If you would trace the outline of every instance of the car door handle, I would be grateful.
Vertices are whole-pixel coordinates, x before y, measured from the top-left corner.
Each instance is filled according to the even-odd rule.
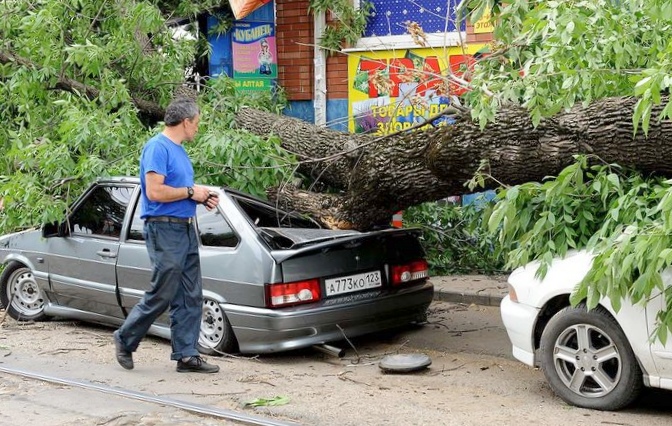
[[[107,258],[116,258],[117,256],[117,254],[116,253],[112,253],[109,249],[104,249],[96,252],[99,256]]]

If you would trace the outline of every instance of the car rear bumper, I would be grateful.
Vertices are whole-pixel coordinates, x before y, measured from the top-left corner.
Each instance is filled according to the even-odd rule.
[[[266,353],[283,351],[336,341],[386,329],[397,327],[425,319],[427,309],[433,299],[434,289],[432,283],[428,282],[420,285],[400,290],[393,294],[345,304],[323,305],[316,307],[301,306],[285,309],[274,309],[253,308],[222,304],[238,341],[240,351],[246,353]]]
[[[519,303],[511,301],[510,297],[506,296],[501,302],[500,309],[502,320],[512,345],[512,353],[515,358],[524,363],[531,366],[535,366],[534,329],[539,309]]]

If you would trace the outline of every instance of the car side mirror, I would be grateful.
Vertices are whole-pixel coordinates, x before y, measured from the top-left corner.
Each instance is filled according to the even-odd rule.
[[[60,223],[55,221],[50,223],[44,224],[42,227],[42,235],[44,238],[57,237],[61,237],[69,235],[67,223]]]
[[[47,238],[54,236],[57,236],[58,232],[58,222],[50,222],[52,223],[43,224],[42,229],[42,237]]]

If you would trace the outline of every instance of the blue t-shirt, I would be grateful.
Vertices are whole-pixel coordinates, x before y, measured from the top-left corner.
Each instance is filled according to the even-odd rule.
[[[165,177],[164,184],[173,187],[189,187],[194,185],[194,174],[191,162],[183,146],[173,142],[167,137],[160,133],[149,140],[143,148],[140,160],[141,202],[141,218],[145,219],[150,216],[169,216],[183,218],[194,217],[196,209],[196,203],[190,199],[186,199],[170,202],[155,202],[148,199],[146,195],[146,186],[145,175],[149,172],[154,172]]]

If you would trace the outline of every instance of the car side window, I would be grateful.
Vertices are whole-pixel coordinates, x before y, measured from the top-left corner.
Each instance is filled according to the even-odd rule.
[[[140,214],[141,216],[140,199],[136,204],[133,216],[130,227],[128,233],[127,239],[135,241],[145,241],[144,232],[144,221],[140,218]]]
[[[239,240],[237,235],[218,209],[214,209],[209,212],[204,206],[199,205],[196,212],[198,227],[202,245],[216,247],[237,247]]]
[[[99,236],[118,239],[119,238],[125,214],[133,191],[132,187],[109,185],[99,185],[89,192],[84,200],[80,203],[69,217],[69,225],[71,234],[84,235]]]

